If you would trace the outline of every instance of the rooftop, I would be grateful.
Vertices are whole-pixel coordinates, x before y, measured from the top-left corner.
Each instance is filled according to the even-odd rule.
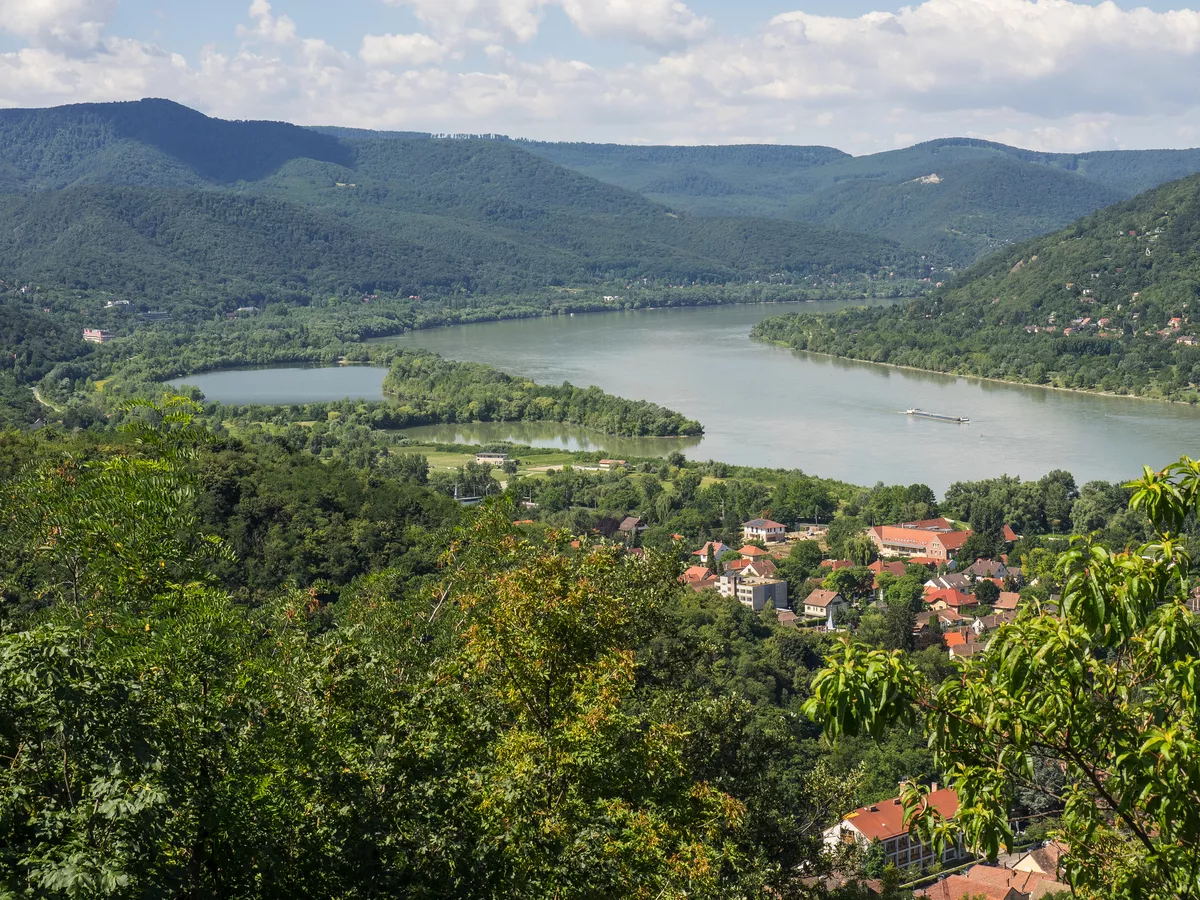
[[[904,807],[899,799],[895,798],[866,807],[861,807],[844,817],[843,822],[850,824],[869,840],[887,840],[908,833],[908,828],[904,821]],[[951,789],[945,788],[931,792],[925,801],[947,819],[951,818],[956,814],[958,807],[957,793]]]

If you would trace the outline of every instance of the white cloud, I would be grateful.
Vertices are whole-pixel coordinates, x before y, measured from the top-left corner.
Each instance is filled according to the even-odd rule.
[[[711,24],[708,20],[698,17],[680,0],[561,0],[561,5],[569,18],[583,34],[594,37],[621,38],[656,48],[671,48],[685,45],[704,36]]]
[[[252,0],[249,10],[249,15],[254,24],[250,27],[239,25],[236,33],[245,40],[260,40],[270,43],[285,44],[296,39],[297,31],[294,21],[286,15],[278,17],[273,15],[271,3],[266,0]]]
[[[49,47],[63,52],[76,53],[96,47],[99,43],[105,26],[115,7],[115,0],[0,0],[0,29],[27,40],[32,47]]]
[[[832,18],[797,12],[777,16],[750,36],[727,36],[674,0],[395,0],[416,12],[424,33],[367,35],[353,53],[299,33],[296,24],[264,0],[253,0],[234,49],[210,47],[191,61],[146,44],[77,29],[74,44],[51,36],[74,21],[106,21],[94,0],[0,0],[0,22],[30,44],[25,50],[0,55],[0,105],[41,105],[88,100],[170,96],[219,116],[287,119],[298,122],[444,131],[497,131],[546,139],[717,143],[755,141],[832,144],[858,153],[949,134],[985,137],[1042,149],[1194,145],[1199,141],[1200,11],[1159,12],[1056,0],[930,0],[896,12]],[[558,6],[584,35],[633,41],[662,50],[647,62],[588,62],[537,55],[529,46],[550,6]],[[89,33],[99,42],[86,51]]]
[[[437,35],[452,42],[485,44],[510,41],[527,42],[537,35],[547,7],[560,7],[580,32],[589,37],[620,39],[658,49],[676,48],[698,39],[707,32],[710,22],[694,14],[682,0],[384,0],[391,5],[408,7]]]
[[[359,56],[369,65],[398,66],[419,67],[443,61],[447,54],[446,48],[426,34],[409,34],[368,35],[364,37]]]

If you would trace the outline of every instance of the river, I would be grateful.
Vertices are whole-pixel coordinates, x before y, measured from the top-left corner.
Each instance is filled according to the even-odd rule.
[[[952,482],[1009,474],[1034,479],[1057,467],[1067,469],[1082,483],[1092,479],[1117,480],[1135,477],[1144,463],[1160,467],[1185,453],[1200,454],[1200,411],[1186,406],[1081,394],[901,370],[810,355],[749,341],[748,332],[758,320],[796,307],[780,305],[754,305],[580,315],[469,325],[415,332],[387,341],[432,349],[451,359],[483,362],[546,383],[595,384],[616,395],[652,400],[702,422],[707,432],[699,442],[648,442],[664,451],[680,447],[689,457],[756,466],[795,468],[856,483],[926,483],[940,493]],[[408,431],[410,435],[436,440],[502,440],[639,455],[646,442],[629,443],[577,429],[521,425],[436,426]],[[301,402],[294,369],[237,373],[242,388],[216,387],[223,373],[189,377],[211,398],[235,402],[264,402],[245,393],[270,382],[275,402]],[[902,412],[911,406],[972,419],[967,426],[911,418]],[[351,376],[343,369],[324,372],[343,383],[369,376],[378,395],[378,375],[364,369]],[[841,304],[807,304],[805,309],[834,309]]]

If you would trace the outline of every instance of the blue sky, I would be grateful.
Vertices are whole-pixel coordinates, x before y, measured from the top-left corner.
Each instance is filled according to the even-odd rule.
[[[543,139],[678,143],[756,142],[826,144],[861,153],[949,135],[984,137],[1039,149],[1076,150],[1127,147],[1176,147],[1200,145],[1200,11],[1163,0],[1100,2],[1093,0],[922,0],[906,5],[856,0],[324,0],[0,0],[0,106],[28,106],[166,96],[219,116],[440,131],[494,131]]]

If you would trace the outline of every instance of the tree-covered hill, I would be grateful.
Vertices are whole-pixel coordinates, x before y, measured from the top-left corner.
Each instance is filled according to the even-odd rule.
[[[834,273],[919,272],[920,259],[889,242],[797,223],[681,215],[634,193],[573,172],[504,141],[407,139],[403,135],[348,139],[280,123],[220,121],[164,100],[0,112],[0,263],[24,279],[171,299],[185,297],[226,309],[243,302],[379,290],[416,294],[517,292],[552,285],[649,278],[677,282],[745,282],[780,273],[795,278]]]
[[[769,319],[757,326],[756,336],[806,350],[918,368],[1089,390],[1102,390],[1195,401],[1200,380],[1200,175],[1164,186],[1081,219],[1069,228],[992,255],[933,295],[891,309],[850,311],[833,317],[798,315]]]
[[[893,239],[957,265],[966,264],[1005,244],[1060,227],[1083,215],[1168,181],[1200,171],[1200,150],[1166,151],[1117,151],[1075,154],[1040,153],[972,139],[947,139],[857,158],[825,147],[734,146],[730,147],[627,147],[614,145],[523,143],[533,152],[588,175],[633,190],[678,209],[701,214],[766,216],[859,231]]]

